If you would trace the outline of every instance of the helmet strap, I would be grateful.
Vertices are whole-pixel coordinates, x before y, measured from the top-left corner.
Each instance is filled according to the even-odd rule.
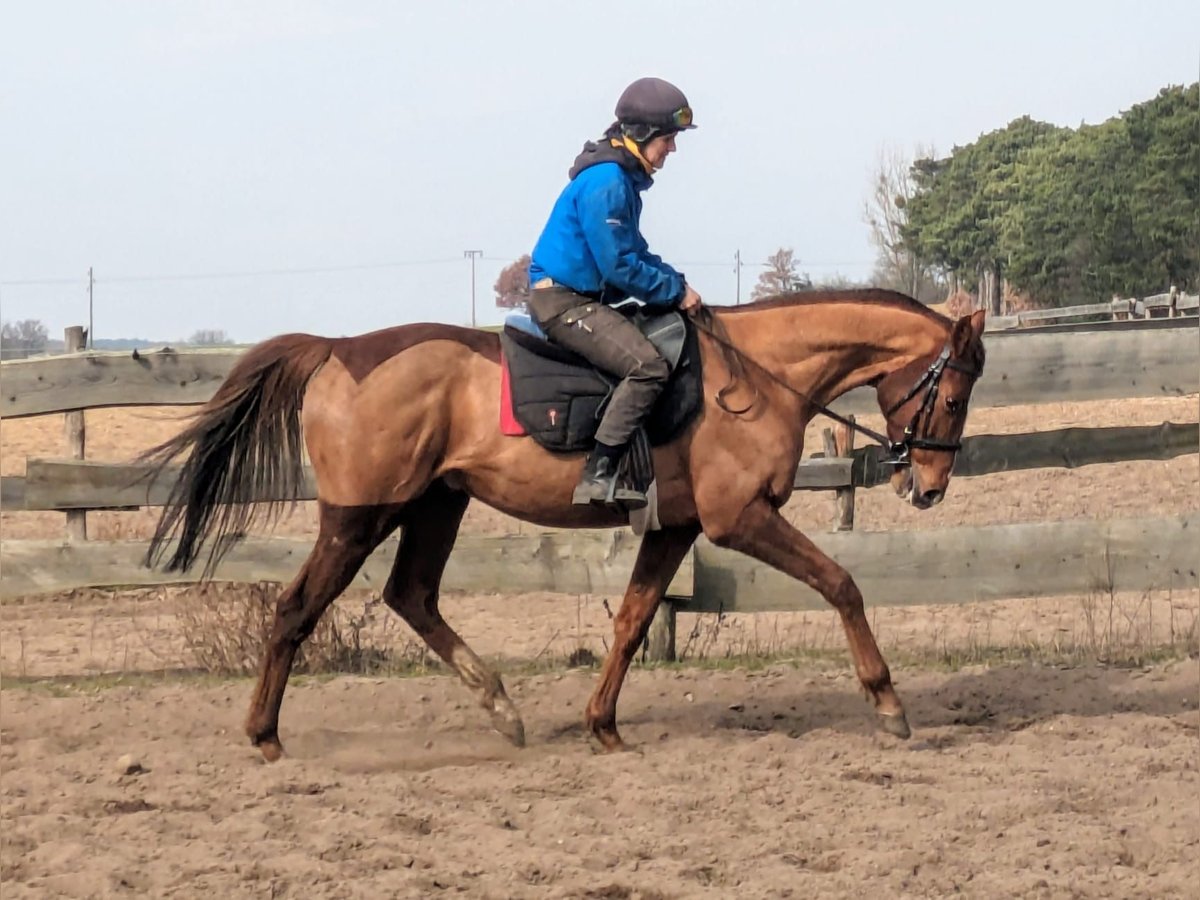
[[[639,162],[648,175],[654,175],[654,168],[643,156],[640,145],[627,134],[623,134],[621,138],[615,138],[611,139],[612,146],[628,150]]]

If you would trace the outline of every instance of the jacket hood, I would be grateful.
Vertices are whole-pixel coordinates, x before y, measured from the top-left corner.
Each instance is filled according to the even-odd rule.
[[[569,179],[574,180],[581,172],[600,163],[615,162],[619,165],[633,178],[635,186],[640,190],[646,189],[653,183],[653,179],[648,175],[641,161],[624,146],[615,145],[611,139],[606,137],[597,142],[588,141],[574,162],[569,172]]]

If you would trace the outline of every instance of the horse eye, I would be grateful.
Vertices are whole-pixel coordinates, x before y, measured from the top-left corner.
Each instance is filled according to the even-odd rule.
[[[947,411],[952,414],[957,414],[960,410],[962,406],[961,401],[952,397],[947,397],[945,401]]]

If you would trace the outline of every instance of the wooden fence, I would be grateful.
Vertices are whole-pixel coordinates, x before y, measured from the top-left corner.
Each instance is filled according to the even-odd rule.
[[[1141,298],[1115,298],[1110,302],[1055,308],[1023,310],[1011,315],[989,317],[988,326],[990,330],[1052,326],[1073,323],[1069,327],[1080,329],[1101,326],[1109,322],[1152,321],[1200,315],[1200,295],[1189,295],[1173,291]]]
[[[869,604],[958,603],[993,597],[1037,596],[1098,590],[1150,590],[1196,585],[1197,514],[1168,518],[1026,524],[893,533],[839,533],[815,536],[815,541],[854,574]],[[86,541],[86,511],[161,506],[175,477],[174,468],[151,482],[145,466],[82,460],[83,431],[71,425],[73,459],[28,459],[25,476],[0,479],[0,506],[5,510],[57,510],[69,516],[68,542],[0,541],[0,598],[91,586],[131,586],[194,581],[144,568],[145,543]],[[1067,333],[992,332],[986,335],[988,366],[973,396],[974,405],[1001,406],[1065,400],[1125,399],[1196,394],[1200,389],[1200,341],[1195,320],[1176,319],[1173,327],[1159,330]],[[116,406],[197,404],[209,398],[242,351],[95,353],[7,362],[0,365],[0,409],[7,418]],[[497,538],[462,536],[445,574],[447,589],[505,593],[548,591],[618,595],[625,589],[638,544],[628,530],[596,532],[553,532]],[[956,462],[956,478],[1006,471],[1176,457],[1198,451],[1200,425],[1165,423],[1149,427],[1075,428],[1025,434],[970,436]],[[751,559],[716,548],[702,538],[674,581],[652,635],[652,651],[663,658],[672,655],[675,611],[749,611],[821,608],[823,602],[807,588]],[[803,461],[796,475],[796,488],[837,492],[836,528],[852,528],[854,491],[883,483],[889,474],[874,446],[853,451],[847,433],[828,433],[824,451]],[[312,544],[302,540],[252,537],[236,547],[214,576],[225,581],[290,581]],[[373,554],[354,584],[377,589],[385,583],[396,544],[388,542]],[[857,391],[843,398],[836,406],[851,415],[877,411],[871,391]],[[311,474],[299,500],[315,497]]]

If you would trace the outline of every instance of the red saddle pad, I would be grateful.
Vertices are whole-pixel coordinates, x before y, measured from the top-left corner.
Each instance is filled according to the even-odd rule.
[[[527,434],[526,430],[516,419],[513,409],[509,370],[507,360],[501,351],[500,365],[501,369],[500,398],[500,427],[503,434],[509,436],[522,436]]]

